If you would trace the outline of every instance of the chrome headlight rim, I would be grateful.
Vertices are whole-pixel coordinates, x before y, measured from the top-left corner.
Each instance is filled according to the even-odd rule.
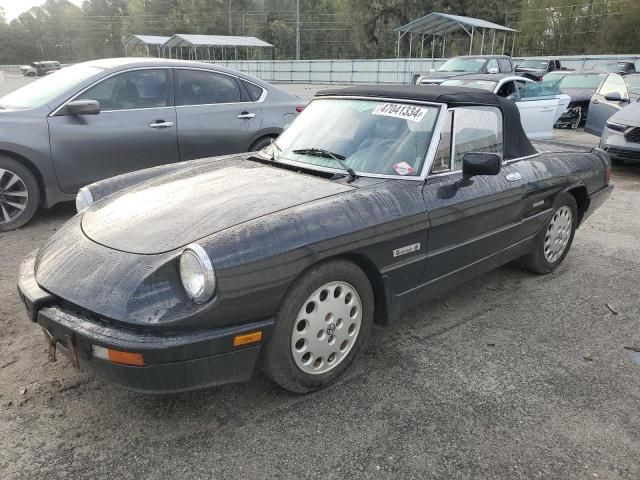
[[[179,259],[179,269],[181,282],[186,293],[189,298],[196,303],[200,304],[205,303],[211,299],[215,293],[216,285],[215,271],[209,257],[204,248],[199,245],[194,243],[187,246],[182,252]],[[185,279],[186,260],[188,256],[192,256],[199,263],[200,272],[203,276],[202,287],[195,291],[190,288],[188,279]]]
[[[77,213],[81,213],[92,205],[93,205],[94,201],[93,197],[90,191],[87,187],[82,187],[78,192],[76,196],[76,201],[75,199]]]

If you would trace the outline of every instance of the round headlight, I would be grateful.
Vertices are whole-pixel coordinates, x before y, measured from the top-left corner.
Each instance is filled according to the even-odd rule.
[[[210,260],[204,249],[200,245],[192,244],[185,249],[181,255],[179,264],[181,280],[184,288],[188,296],[196,303],[203,303],[209,300],[212,296],[215,290],[215,274]]]
[[[94,201],[91,193],[87,187],[82,187],[78,192],[76,199],[76,208],[78,213],[80,213],[92,205]]]

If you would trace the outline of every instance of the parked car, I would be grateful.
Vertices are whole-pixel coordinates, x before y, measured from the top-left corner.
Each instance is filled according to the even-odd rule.
[[[600,139],[600,147],[610,154],[612,162],[617,163],[623,163],[627,161],[637,162],[640,161],[640,102],[636,101],[626,106],[615,113],[607,120]]]
[[[601,72],[566,72],[557,82],[556,80],[560,75],[549,74],[544,76],[542,84],[550,89],[552,84],[556,84],[560,91],[570,96],[571,100],[566,110],[554,125],[555,128],[571,128],[575,129],[584,125],[586,121],[590,99],[601,83],[608,74]]]
[[[479,56],[461,56],[452,58],[448,60],[434,72],[420,75],[415,82],[419,85],[439,84],[446,80],[457,76],[471,73],[482,74],[488,74],[507,73],[514,74],[514,68],[510,57],[502,55],[481,55]]]
[[[521,122],[525,132],[530,139],[553,138],[553,125],[560,116],[566,109],[571,98],[557,89],[548,89],[536,82],[527,78],[509,75],[497,75],[493,76],[487,75],[464,75],[445,81],[440,85],[447,86],[459,86],[487,90],[515,102],[519,109]]]
[[[612,73],[607,75],[591,98],[587,117],[585,125],[585,131],[598,136],[602,134],[606,121],[615,113],[624,108],[632,102],[636,102],[640,97],[640,74],[631,74],[623,76],[619,74]]]
[[[596,64],[592,69],[613,73],[617,73],[621,75],[624,75],[632,73],[636,73],[635,62],[619,61],[614,61],[612,62],[605,62]]]
[[[215,65],[174,60],[128,58],[100,60],[75,65],[56,72],[0,98],[0,170],[5,176],[4,198],[0,212],[0,231],[14,229],[27,223],[39,206],[50,207],[58,202],[74,199],[79,188],[97,180],[152,166],[203,157],[261,149],[280,133],[305,105],[300,99],[251,76]]]
[[[535,81],[542,81],[543,76],[551,72],[563,70],[560,60],[551,58],[530,58],[519,61],[515,68],[516,74],[522,77],[528,78]]]
[[[19,271],[19,289],[30,318],[44,328],[52,357],[59,348],[78,364],[121,386],[144,392],[180,391],[249,379],[258,364],[279,386],[300,393],[321,389],[337,379],[365,346],[374,322],[385,323],[398,317],[401,312],[475,276],[518,258],[531,271],[545,274],[556,269],[567,255],[576,229],[611,194],[609,155],[598,149],[560,147],[560,153],[537,151],[523,132],[515,103],[481,90],[438,86],[368,86],[322,91],[278,139],[259,153],[196,160],[142,171],[99,182],[82,189],[78,197],[78,213],[39,250],[26,257]]]
[[[40,62],[34,62],[29,65],[25,65],[20,67],[22,74],[27,77],[44,76],[61,69],[62,65],[57,61],[42,61]]]

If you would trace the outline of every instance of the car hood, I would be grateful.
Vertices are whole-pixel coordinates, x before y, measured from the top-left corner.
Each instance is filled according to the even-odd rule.
[[[572,102],[589,102],[595,91],[595,89],[570,88],[560,88],[561,92],[570,96]]]
[[[83,215],[82,226],[85,235],[92,240],[109,248],[131,253],[144,254],[157,254],[171,251],[228,228],[292,207],[349,191],[354,187],[317,177],[274,167],[240,157],[229,157],[157,177],[109,196],[90,207]]]
[[[635,102],[625,107],[614,114],[610,119],[610,121],[616,123],[624,125],[633,126],[637,127],[640,126],[640,102]]]
[[[525,67],[516,67],[514,72],[524,72],[542,74],[546,73],[546,69],[540,69]]]

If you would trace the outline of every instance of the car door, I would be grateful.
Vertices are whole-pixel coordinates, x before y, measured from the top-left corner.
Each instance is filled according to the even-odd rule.
[[[423,196],[431,222],[427,243],[427,261],[422,280],[423,284],[445,280],[452,275],[464,278],[466,269],[507,251],[523,239],[526,234],[520,227],[522,216],[522,199],[525,192],[525,178],[519,170],[517,162],[505,164],[497,176],[479,176],[466,180],[462,178],[462,159],[465,153],[472,152],[503,153],[503,126],[502,113],[497,107],[461,107],[450,110],[431,169],[423,190]]]
[[[553,125],[556,119],[556,115],[558,108],[559,100],[557,96],[548,94],[540,85],[533,81],[517,80],[516,83],[518,94],[516,102],[520,113],[521,123],[528,137],[534,139],[553,138]]]
[[[262,110],[260,101],[252,101],[242,84],[236,77],[211,70],[185,69],[175,69],[175,88],[178,129],[178,141],[181,159],[185,160],[248,151],[262,125]]]
[[[609,74],[591,98],[587,113],[587,117],[585,125],[585,131],[598,136],[602,134],[606,122],[611,116],[622,108],[629,104],[629,97],[626,85],[623,77],[617,74]]]
[[[52,159],[61,190],[72,194],[81,187],[95,181],[128,172],[173,162],[179,159],[175,124],[176,114],[172,102],[169,69],[136,69],[116,74],[103,79],[75,97],[71,100],[98,100],[102,109],[98,115],[72,115],[64,113],[64,106],[48,118]]]

